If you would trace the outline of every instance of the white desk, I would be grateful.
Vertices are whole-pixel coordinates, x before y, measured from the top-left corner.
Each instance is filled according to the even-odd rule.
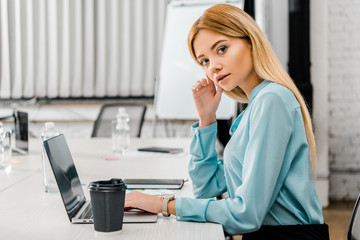
[[[59,193],[51,194],[45,193],[42,183],[41,160],[41,145],[40,140],[31,139],[30,144],[30,154],[26,156],[19,156],[13,157],[13,166],[6,171],[0,169],[0,239],[103,239],[103,236],[96,235],[92,224],[70,224]],[[110,139],[87,139],[83,140],[67,140],[81,180],[84,184],[85,196],[89,197],[87,186],[90,181],[113,178],[135,178],[139,177],[146,178],[188,178],[187,167],[189,156],[188,151],[189,139],[133,139],[129,153],[114,160],[104,160],[112,157]],[[157,223],[143,224],[124,224],[120,234],[112,237],[107,236],[106,239],[187,239],[224,239],[223,231],[221,225],[209,223],[177,222],[174,216],[163,218],[160,214]],[[180,156],[169,156],[165,154],[155,154],[137,153],[133,150],[141,146],[159,146],[184,147],[186,153]],[[191,196],[191,184],[187,182],[181,190],[175,194],[184,196]]]

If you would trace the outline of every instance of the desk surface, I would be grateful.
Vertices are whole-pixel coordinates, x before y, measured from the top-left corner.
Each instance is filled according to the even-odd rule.
[[[45,193],[42,183],[41,160],[41,141],[36,139],[30,139],[30,155],[13,157],[13,164],[10,169],[0,170],[0,239],[103,239],[104,237],[96,234],[92,224],[70,224],[59,193]],[[189,157],[188,148],[190,139],[132,139],[131,148],[129,152],[123,156],[116,156],[111,154],[111,139],[95,139],[67,140],[81,180],[84,185],[84,192],[88,199],[89,194],[86,188],[89,182],[102,179],[107,179],[115,177],[122,178],[188,178],[187,167]],[[163,218],[160,214],[157,223],[139,224],[124,224],[121,232],[117,235],[112,237],[106,236],[106,239],[216,239],[224,239],[223,231],[221,225],[209,223],[177,222],[174,216]],[[185,153],[180,155],[141,153],[134,151],[139,147],[147,146],[184,147]],[[181,190],[175,192],[176,195],[187,196],[192,196],[191,185],[188,181]]]

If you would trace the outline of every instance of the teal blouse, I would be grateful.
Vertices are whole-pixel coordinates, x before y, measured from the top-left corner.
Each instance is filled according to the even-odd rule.
[[[226,232],[233,234],[242,234],[258,230],[263,225],[323,224],[322,207],[316,192],[312,175],[308,144],[307,140],[300,106],[296,98],[289,89],[279,84],[265,80],[252,90],[247,108],[236,119],[230,129],[231,138],[224,150],[223,159],[218,159],[215,147],[217,128],[216,123],[199,130],[197,123],[192,126],[194,134],[190,149],[191,155],[189,166],[189,173],[192,180],[193,189],[196,199],[180,197],[176,200],[176,209],[177,219],[181,221],[213,222],[222,224]],[[227,191],[229,199],[216,200],[213,198]]]

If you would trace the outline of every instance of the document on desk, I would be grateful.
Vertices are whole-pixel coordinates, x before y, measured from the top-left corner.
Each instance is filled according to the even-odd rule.
[[[126,193],[128,193],[132,191],[139,191],[139,192],[151,195],[157,196],[161,196],[165,194],[175,195],[174,191],[167,189],[139,189],[131,190],[133,189],[128,189],[127,188]]]
[[[178,153],[174,154],[170,153],[157,152],[141,151],[129,151],[125,153],[125,156],[130,157],[135,157],[150,158],[155,158],[153,157],[161,158],[165,158],[163,157],[170,158],[179,158],[187,156],[185,151]]]
[[[184,183],[184,179],[123,179],[126,184],[128,189],[181,189]]]
[[[139,148],[138,151],[147,152],[165,153],[172,154],[176,154],[184,152],[182,148],[165,147],[156,147],[152,146],[154,147],[149,147]]]

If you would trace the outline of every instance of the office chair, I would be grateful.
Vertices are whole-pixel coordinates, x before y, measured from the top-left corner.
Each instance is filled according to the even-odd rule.
[[[116,119],[116,115],[119,107],[124,107],[129,115],[130,119],[129,123],[130,129],[130,137],[140,137],[143,124],[147,107],[144,105],[140,104],[118,103],[115,104],[105,104],[102,106],[97,118],[94,124],[92,133],[91,137],[111,137],[112,134],[111,129],[111,122]]]
[[[360,209],[359,205],[360,205],[359,201],[360,197],[360,194],[359,194],[354,207],[351,219],[348,232],[348,240],[360,240]]]
[[[7,120],[14,117],[13,115],[10,115],[6,116],[0,116],[0,121]]]

